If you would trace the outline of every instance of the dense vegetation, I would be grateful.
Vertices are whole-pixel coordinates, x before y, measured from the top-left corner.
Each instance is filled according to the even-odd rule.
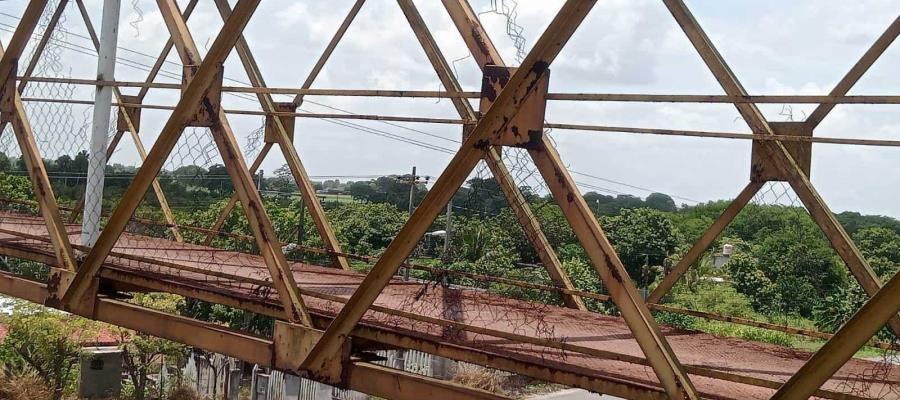
[[[867,298],[819,229],[802,208],[777,205],[751,204],[740,214],[664,301],[670,305],[833,332],[857,310]],[[527,240],[494,181],[475,178],[454,196],[449,254],[433,239],[424,239],[414,254],[415,261],[451,269],[550,284],[549,276],[538,264],[539,258]],[[669,195],[654,193],[644,199],[629,195],[610,196],[592,192],[584,194],[638,287],[651,290],[729,203],[725,200],[678,207]],[[353,201],[325,201],[326,212],[346,252],[378,257],[407,220],[411,177],[400,175],[355,182],[317,182],[317,190],[342,194]],[[163,172],[163,186],[181,224],[203,227],[211,226],[232,192],[223,167],[217,165],[207,169],[191,166]],[[604,288],[554,200],[522,188],[541,225],[575,285],[584,291],[603,292]],[[846,212],[836,215],[879,276],[886,280],[900,268],[900,222],[893,218]],[[282,168],[270,177],[259,180],[264,188],[267,210],[282,241],[322,247],[311,218],[305,213],[288,172]],[[187,298],[162,304],[185,314],[267,334],[272,327],[267,318]],[[656,314],[661,321],[684,327],[789,345],[810,345],[786,334],[666,313]],[[74,204],[83,189],[81,180],[70,177],[85,173],[86,163],[79,156],[46,162],[54,176],[54,186],[62,204]],[[6,198],[23,200],[32,198],[30,186],[17,161],[0,154],[0,193]],[[552,293],[450,276],[451,283],[472,286],[511,296],[559,304],[561,300]],[[116,165],[107,169],[116,179],[108,180],[105,199],[110,208],[126,187],[135,168]],[[217,247],[254,252],[253,243],[222,235],[213,242]],[[714,268],[711,256],[727,243],[734,246],[735,253],[723,268]],[[223,230],[238,233],[250,232],[239,209],[228,218]],[[10,262],[0,267],[33,276],[43,270],[30,264]],[[151,192],[139,211],[140,216],[161,219]],[[293,249],[286,254],[291,258],[322,262],[322,256]],[[616,313],[614,306],[588,300],[589,306],[600,312]],[[420,202],[428,190],[421,182],[413,193],[414,203]],[[448,223],[442,214],[430,230],[444,230]],[[185,230],[187,240],[202,241],[206,235]],[[167,235],[164,227],[148,228],[145,233]],[[353,266],[363,271],[370,266],[357,261]],[[417,277],[430,280],[437,277],[419,272]],[[890,340],[893,336],[883,329],[881,339]],[[135,388],[143,384],[134,377]]]

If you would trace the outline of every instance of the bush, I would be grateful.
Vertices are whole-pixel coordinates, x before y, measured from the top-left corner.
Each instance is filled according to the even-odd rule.
[[[494,370],[474,365],[461,363],[457,366],[457,370],[453,380],[465,386],[481,389],[489,392],[501,394],[505,393],[504,387],[507,380],[507,375]]]
[[[200,396],[196,392],[194,389],[186,386],[181,386],[174,389],[168,396],[168,400],[200,400]]]
[[[0,374],[0,399],[9,400],[47,400],[53,398],[53,391],[39,375],[35,371],[31,370],[15,374],[10,372],[4,368]]]

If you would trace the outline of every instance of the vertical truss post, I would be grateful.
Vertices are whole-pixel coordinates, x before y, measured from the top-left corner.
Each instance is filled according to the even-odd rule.
[[[588,255],[615,303],[668,394],[672,398],[699,398],[695,388],[653,318],[649,310],[637,291],[625,268],[594,215],[559,156],[547,137],[543,136],[540,142],[529,148],[529,152],[576,235]]]
[[[0,46],[0,107],[0,120],[11,124],[28,171],[39,209],[47,227],[49,236],[58,265],[63,270],[74,272],[77,264],[65,226],[60,217],[58,205],[23,103],[15,83],[15,77],[18,61],[48,2],[35,0],[29,3],[13,35],[7,51]],[[52,293],[56,295],[60,286],[64,286],[68,282],[61,282],[62,276],[55,273],[49,285]]]
[[[319,201],[314,188],[306,170],[293,144],[293,130],[289,133],[282,118],[277,116],[271,119],[275,128],[272,133],[276,135],[276,141],[290,169],[303,201],[310,214],[325,247],[328,251],[332,260],[332,265],[343,270],[350,270],[350,265],[343,253],[342,248],[326,215],[324,209]],[[241,36],[237,41],[236,49],[253,87],[266,87],[266,83],[245,39]],[[257,95],[263,110],[268,113],[275,113],[280,111],[270,93],[258,93]],[[227,18],[232,12],[227,0],[214,0],[223,19]]]
[[[147,83],[152,83],[156,78],[166,61],[167,57],[174,45],[174,39],[170,36],[160,53],[148,74],[148,76],[145,81]],[[192,14],[197,5],[200,0],[190,0],[186,6],[182,14],[183,19],[187,21]],[[137,97],[140,101],[144,100],[149,92],[150,88],[148,85],[141,88]],[[80,3],[84,0],[76,0]]]
[[[781,141],[763,141],[762,149],[776,168],[792,187],[809,212],[812,218],[822,230],[835,250],[848,267],[865,292],[870,296],[874,296],[881,287],[881,282],[852,240],[823,200],[801,167]],[[667,7],[725,92],[728,96],[743,97],[748,95],[746,91],[682,0],[663,0]],[[751,103],[735,103],[735,106],[754,134],[767,135],[775,135],[774,131],[755,104]],[[894,333],[900,337],[900,316],[890,319],[889,325]]]
[[[673,269],[652,292],[647,298],[646,303],[658,303],[709,247],[760,189],[763,185],[764,181],[750,181],[741,192],[728,206],[723,212],[693,245]]]
[[[357,0],[332,38],[303,84],[302,89],[309,89],[312,85],[348,28],[357,15],[366,0]],[[224,224],[226,219],[238,202],[235,194],[219,214],[204,243],[210,245]],[[338,239],[327,239],[326,235],[333,236],[333,232],[327,219],[324,215],[324,211],[319,211],[322,216],[320,220],[313,217],[320,235],[327,246],[330,242],[336,252],[340,252],[340,245]],[[250,168],[250,174],[255,174],[273,146],[272,142],[267,141]],[[304,203],[309,208],[312,216],[313,208],[308,205],[310,201],[316,204],[317,209],[322,209],[313,189],[304,190],[300,188]],[[343,269],[349,268],[345,257],[332,252],[332,260]],[[298,94],[292,102],[295,109],[302,104],[303,96]],[[301,165],[298,172],[302,171],[308,183],[309,179]],[[261,104],[265,100],[260,96]],[[293,175],[295,169],[291,166]]]
[[[89,247],[93,246],[99,236],[102,212],[105,171],[107,160],[108,136],[112,103],[112,87],[98,85],[96,89],[93,113],[92,133],[90,144],[90,154],[85,191],[85,197],[84,216],[82,222],[82,244]],[[103,4],[100,43],[98,49],[97,81],[114,81],[121,0],[104,0]]]
[[[222,108],[212,103],[211,98],[221,98],[221,87],[214,89],[219,93],[211,93],[212,87],[204,95],[199,111],[187,119],[187,123],[191,125],[191,118],[199,117],[201,125],[209,121],[213,139],[217,145],[243,207],[261,254],[264,258],[289,320],[311,326],[311,321],[288,263],[284,255],[274,229],[266,213],[261,196],[256,189],[227,118]],[[195,72],[189,74],[189,89],[202,72],[208,71],[220,81],[222,77],[222,63],[226,57],[212,59],[212,61],[203,60],[175,0],[158,0],[159,8],[174,41],[176,49],[187,72],[193,70],[195,65],[199,65]],[[247,4],[254,4],[239,11],[238,6],[225,20],[225,24],[219,36],[226,35],[230,45],[224,56],[239,42],[244,28],[260,0],[247,0]],[[229,26],[234,20],[243,21],[239,26]]]
[[[197,115],[198,106],[209,112],[214,110],[207,93],[219,74],[222,65],[261,0],[239,0],[232,14],[225,23],[212,45],[205,60],[200,64],[150,152],[114,211],[96,244],[89,253],[62,299],[67,306],[78,303],[88,291],[91,282],[127,225],[130,217],[136,209],[180,137],[186,124]],[[242,193],[242,199],[259,246],[289,320],[310,324],[310,318],[278,244],[272,242],[274,234],[257,193],[252,189],[253,185],[223,114],[209,113],[213,123],[213,133],[236,187]],[[160,9],[176,42],[189,34],[174,0],[159,0]],[[190,56],[183,47],[179,54]]]
[[[878,292],[868,300],[860,310],[837,331],[835,335],[806,362],[776,393],[772,398],[779,400],[794,399],[798,400],[811,398],[820,387],[829,379],[863,346],[892,318],[900,311],[900,274],[896,274]]]
[[[17,90],[22,94],[28,84],[28,79],[32,77],[35,69],[44,51],[52,36],[53,31],[55,30],[69,0],[60,0],[59,4],[50,19],[46,29],[43,33],[41,38],[35,47],[28,65],[25,70],[21,75],[21,81],[18,86]],[[0,120],[0,136],[2,136],[9,122]]]
[[[106,153],[107,158],[112,156],[125,132],[128,131],[142,162],[147,158],[147,152],[139,135],[140,131],[140,105],[144,96],[123,96],[118,87],[113,87],[112,91],[119,105],[119,111],[118,125],[115,133],[107,148]],[[183,242],[183,236],[177,225],[176,219],[158,179],[153,179],[152,188],[159,203],[164,218],[177,242]],[[86,7],[82,0],[76,0],[83,21],[96,50],[99,52],[100,43]],[[85,202],[83,196],[75,206],[70,217],[70,222],[75,222]],[[184,14],[185,19],[189,16],[198,0],[192,0]],[[164,60],[172,45],[169,46],[157,61],[157,65],[162,65],[159,59]],[[148,84],[153,81],[156,73],[151,71],[146,80]]]
[[[610,292],[611,296],[622,312],[623,316],[648,359],[666,391],[673,398],[699,398],[696,390],[638,294],[625,269],[577,187],[549,140],[541,134],[540,142],[526,146],[543,177],[597,270]],[[482,68],[489,64],[503,65],[499,53],[491,42],[467,0],[443,0],[444,5],[474,57]],[[505,93],[509,87],[508,83],[501,93]]]
[[[550,243],[541,228],[527,201],[515,183],[501,157],[500,146],[492,146],[484,153],[484,159],[512,209],[526,237],[535,249],[549,276],[556,286],[570,290],[575,289]],[[418,40],[446,90],[451,93],[462,92],[461,86],[412,0],[397,0]],[[451,100],[460,116],[468,124],[474,123],[479,118],[468,100],[460,97],[452,97]],[[569,293],[564,293],[560,295],[568,307],[583,310],[587,309],[581,298]]]
[[[314,374],[326,367],[328,360],[339,354],[342,343],[383,290],[433,222],[482,157],[483,151],[490,146],[490,138],[503,132],[508,127],[508,122],[517,112],[522,101],[530,96],[533,90],[533,85],[541,80],[552,62],[594,5],[595,1],[568,0],[564,5],[526,58],[523,64],[511,78],[506,89],[502,91],[489,111],[477,124],[419,206],[329,326],[322,338],[301,365],[302,369]]]

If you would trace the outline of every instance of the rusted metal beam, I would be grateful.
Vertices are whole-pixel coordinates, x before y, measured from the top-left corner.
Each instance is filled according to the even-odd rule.
[[[366,0],[357,0],[344,20],[338,30],[334,35],[303,83],[303,89],[309,89],[312,85],[326,63],[341,40],[362,6]],[[234,195],[219,214],[216,221],[213,226],[213,231],[219,231],[224,224],[225,220],[236,205],[237,201],[236,195]],[[272,147],[271,143],[267,142],[252,164],[250,171],[251,174],[255,174]],[[302,104],[303,95],[298,93],[292,102],[298,107]],[[207,236],[205,243],[206,245],[210,245],[216,236],[212,233]]]
[[[900,15],[891,24],[863,55],[841,80],[829,94],[829,96],[845,96],[849,91],[878,59],[894,41],[900,33]],[[819,125],[822,121],[833,109],[835,105],[826,103],[818,105],[804,122],[814,128]]]
[[[11,124],[25,163],[36,199],[39,205],[39,209],[47,229],[60,269],[74,273],[77,263],[70,242],[69,237],[61,218],[58,205],[24,105],[21,100],[20,94],[13,81],[6,81],[0,101],[0,119]],[[18,43],[17,40],[27,42],[47,2],[36,1],[29,4],[23,17],[13,36],[11,43],[18,54],[5,50],[0,44],[0,60],[8,60],[10,71],[16,71],[17,63],[25,43]],[[57,284],[65,286],[66,282],[60,282],[64,277],[60,275],[55,279]],[[54,293],[60,288],[53,287]]]
[[[505,65],[499,52],[480,22],[477,15],[472,8],[468,0],[442,0],[443,4],[466,44],[479,67],[483,70],[485,66],[489,64],[500,65]]]
[[[0,82],[6,82],[10,80],[15,80],[15,74],[20,58],[33,34],[49,0],[33,0],[28,2],[23,15],[18,22],[9,43],[5,48],[3,55],[0,58]]]
[[[500,147],[493,146],[484,153],[484,159],[519,223],[527,239],[533,246],[552,281],[559,287],[567,289],[575,289],[550,243],[525,198],[512,178],[501,156]],[[410,0],[397,0],[399,5],[429,60],[446,90],[451,93],[461,92],[461,86],[414,3]],[[451,101],[462,119],[474,123],[479,117],[467,99],[452,96]],[[588,310],[581,298],[576,296],[560,293],[563,300],[568,307],[583,310]]]
[[[518,105],[531,94],[532,83],[539,81],[569,38],[594,5],[594,1],[570,1],[565,3],[559,13],[536,44],[516,74],[512,76],[506,89],[498,97],[494,105],[475,127],[432,188],[376,264],[329,327],[321,340],[317,343],[313,352],[302,364],[305,369],[313,372],[318,370],[329,357],[337,353],[342,342],[379,295],[435,219],[481,158],[483,150],[489,146],[489,137],[505,130],[507,121],[518,112]]]
[[[15,102],[16,114],[10,121],[28,171],[34,192],[39,204],[39,209],[46,225],[60,266],[64,269],[70,271],[75,271],[77,265],[67,232],[60,216],[58,204],[38,147],[29,121],[23,105],[17,96]]]
[[[96,320],[233,357],[265,367],[274,367],[275,354],[283,350],[271,340],[254,336],[218,325],[110,299],[100,298],[92,312],[80,315]],[[508,397],[446,381],[357,361],[346,363],[347,377],[346,384],[349,389],[387,398],[402,400],[418,400],[424,398],[460,398],[484,400],[508,400]],[[45,284],[11,276],[0,272],[0,292],[43,305],[49,294]]]
[[[861,309],[836,332],[834,336],[807,361],[777,392],[771,399],[808,399],[852,357],[874,335],[887,323],[889,319],[894,318],[900,310],[900,274],[896,274],[893,278],[873,296],[866,303]]]
[[[822,230],[834,249],[847,265],[853,275],[867,294],[873,297],[881,287],[881,282],[850,237],[837,220],[806,175],[781,141],[766,141],[762,147],[775,167],[783,174],[809,212],[812,218]],[[746,91],[682,0],[663,0],[670,11],[727,95],[737,96],[746,95]],[[756,105],[744,103],[735,106],[754,134],[771,135],[775,133]],[[895,317],[888,323],[896,335],[900,336],[900,317]]]
[[[586,251],[607,287],[615,303],[619,306],[626,321],[669,396],[673,398],[698,398],[697,393],[687,374],[663,336],[646,306],[639,296],[621,262],[577,188],[573,180],[546,137],[542,137],[542,143],[537,144],[537,148],[529,148],[529,152]],[[444,4],[472,53],[482,68],[488,64],[503,65],[502,59],[485,33],[477,17],[466,0],[445,0]],[[508,90],[509,83],[501,94]]]
[[[233,132],[222,109],[213,107],[205,93],[202,94],[201,113],[210,119],[212,136],[216,143],[243,207],[261,254],[264,258],[289,321],[310,325],[309,315],[304,304],[274,229],[267,215],[261,198],[249,173]],[[213,82],[213,75],[221,73],[221,65],[225,58],[214,58],[201,61],[200,53],[174,0],[158,0],[160,10],[169,29],[182,62],[186,66],[200,64],[199,69],[191,79],[188,89],[194,86],[193,81],[198,79],[203,72],[209,72],[209,82],[203,82],[206,87]],[[226,20],[220,36],[227,35],[227,42],[232,48],[236,45],[247,22],[259,1],[255,0],[249,6],[239,10],[240,2]],[[240,21],[239,25],[228,26],[234,21]],[[222,56],[227,56],[228,51],[223,48]],[[187,98],[186,91],[182,98]]]
[[[736,103],[791,104],[900,104],[900,96],[894,95],[748,95],[744,96],[684,94],[680,95],[666,94],[606,93],[585,93],[551,92],[546,96],[549,101],[618,102],[683,103],[713,103],[732,104]],[[399,90],[377,89],[343,89],[231,86],[224,85],[221,91],[226,92],[254,94],[265,93],[276,95],[357,97],[383,97],[449,99],[458,98],[477,99],[481,97],[481,91],[467,91],[451,92],[444,90]],[[22,76],[18,78],[32,82],[63,83],[96,86],[131,87],[131,88],[181,90],[182,84],[155,82],[115,81],[73,78]]]
[[[111,216],[96,245],[89,253],[66,293],[64,300],[69,304],[74,304],[86,294],[92,280],[124,230],[131,216],[143,198],[181,134],[186,123],[194,114],[206,95],[206,91],[213,82],[220,66],[232,49],[241,31],[258,5],[260,0],[240,0],[235,7],[235,11],[225,24],[209,51],[206,60],[200,64],[198,71],[187,87],[147,158]],[[279,275],[273,274],[274,281],[287,292],[281,299],[290,319],[309,321],[300,297],[292,298],[288,289],[296,293],[296,285],[288,282],[293,282],[292,276],[287,277],[290,281],[279,280]],[[159,0],[163,14],[178,18],[167,18],[174,35],[183,35],[187,29],[173,1]],[[280,254],[280,246],[264,241],[262,254],[267,257],[267,265],[275,267],[272,249]],[[242,163],[242,158],[235,154],[222,154],[227,164]],[[257,202],[254,207],[249,207],[248,215],[265,215]],[[240,173],[246,174],[246,167],[240,165]],[[261,236],[257,229],[254,233],[257,238]],[[223,135],[220,131],[218,135],[220,142]],[[173,23],[177,19],[181,24]],[[275,235],[269,235],[270,240]]]
[[[230,356],[265,367],[275,367],[273,361],[280,350],[277,344],[268,339],[260,338],[219,326],[185,317],[177,316],[113,300],[104,299],[98,302],[95,319],[160,337],[201,348],[213,352]],[[347,363],[344,368],[347,369],[347,387],[353,390],[397,400],[418,400],[424,398],[458,398],[492,400],[502,400],[510,398],[478,389],[472,388],[449,382],[357,361]]]
[[[658,303],[671,289],[677,282],[700,257],[738,214],[749,202],[765,182],[755,181],[750,181],[741,192],[728,206],[723,212],[693,245],[673,269],[660,283],[647,298],[646,303]]]
[[[211,299],[197,296],[197,288],[185,293],[156,279],[147,278],[103,268],[100,273],[101,277],[125,283],[132,286],[173,293],[243,309],[277,318],[281,316],[281,309],[271,307],[266,303],[258,303],[267,307],[262,312],[253,307],[257,304],[238,300],[235,304],[227,297],[218,297]],[[736,317],[721,314],[687,309],[652,303],[647,303],[650,310],[661,311],[770,330],[818,339],[829,340],[834,334]],[[439,274],[458,276],[486,282],[492,282],[527,289],[539,290],[576,296],[585,299],[592,299],[600,301],[611,301],[608,295],[562,288],[512,279],[406,263],[402,265],[411,269]],[[197,273],[264,287],[273,287],[271,282],[207,269],[191,267],[153,258],[141,257],[119,252],[110,252],[111,256],[127,260],[159,265],[163,267]],[[39,254],[0,246],[0,255],[26,259],[54,266],[57,264],[52,256],[43,257]],[[41,236],[26,235],[15,231],[0,229],[0,233],[31,240],[49,243],[49,239]],[[887,350],[895,347],[890,343],[872,340],[867,345]],[[345,257],[370,263],[373,257],[344,253]],[[222,233],[228,236],[243,240],[254,241],[253,236],[228,233]],[[159,226],[166,226],[166,224],[150,220],[132,218],[132,221]],[[182,225],[181,228],[209,234],[210,229]],[[306,251],[327,254],[325,249],[300,246]],[[37,202],[14,201],[13,204],[37,205]],[[86,251],[90,249],[73,245],[73,249]]]
[[[293,136],[289,134],[281,118],[277,117],[271,119],[274,125],[277,142],[287,163],[306,207],[325,247],[335,253],[330,254],[333,266],[345,270],[350,270],[350,265],[346,258],[337,254],[342,252],[342,246],[337,238],[321,204],[307,172],[295,148],[292,140]],[[245,39],[241,35],[235,47],[253,87],[265,87],[266,85],[258,65]],[[271,95],[266,93],[259,93],[258,98],[263,110],[272,113],[279,111]],[[231,8],[227,0],[214,0],[222,18],[226,19],[231,13]]]
[[[183,236],[178,228],[176,219],[158,179],[154,179],[152,186],[155,196],[160,204],[160,208],[172,234],[176,241],[183,242]],[[147,153],[139,134],[137,126],[140,122],[132,119],[132,115],[127,112],[120,112],[119,118],[124,119],[124,123],[131,137],[142,163],[146,160]],[[83,21],[93,43],[95,50],[99,50],[100,43],[86,7],[82,0],[76,0]],[[118,129],[109,145],[106,153],[107,157],[111,157],[118,145],[124,132]],[[70,222],[75,222],[84,204],[84,194],[76,204],[75,209],[70,216]],[[118,103],[126,103],[119,88],[113,88],[113,93]],[[152,81],[152,76],[147,79]]]
[[[484,354],[475,349],[442,344],[415,338],[409,338],[391,331],[357,325],[352,332],[351,336],[392,346],[416,349],[461,361],[476,363],[526,375],[541,379],[623,397],[654,397],[658,390],[633,383],[620,382],[610,377],[590,378],[564,371]],[[132,291],[143,288],[175,294],[242,309],[277,318],[283,314],[281,308],[262,299],[244,299],[211,289],[197,288],[176,279],[155,279],[111,265],[101,271],[101,277],[123,284],[118,289]],[[512,342],[523,343],[625,362],[648,365],[647,359],[554,340],[538,338],[427,316],[379,306],[373,306],[373,311],[445,327],[508,340]],[[703,367],[687,365],[686,369],[690,374],[761,387],[776,389],[781,386],[781,382],[745,376]],[[128,254],[112,253],[114,257],[143,263],[158,264],[163,267],[203,274],[208,270]],[[55,259],[33,250],[15,251],[10,247],[0,247],[0,253],[53,265]],[[211,273],[216,277],[235,280],[265,287],[271,287],[271,283],[257,279],[218,273]],[[302,295],[339,303],[347,303],[345,298],[320,292],[305,290]],[[844,400],[857,400],[855,396],[820,389],[815,395],[824,398]],[[316,328],[326,327],[331,320],[326,314],[314,318]],[[47,241],[43,237],[26,235],[29,240]],[[580,377],[573,382],[568,379],[570,375]],[[553,371],[545,376],[544,371]],[[12,235],[16,232],[2,232]]]
[[[164,46],[147,76],[145,83],[152,83],[158,75],[166,61],[166,59],[171,50],[174,45],[174,40],[170,37]],[[190,0],[186,6],[182,15],[185,22],[189,19],[200,0]],[[143,100],[149,92],[150,86],[145,86],[140,89],[137,99]],[[78,0],[79,2],[84,0]]]
[[[536,165],[582,246],[585,250],[601,279],[666,391],[671,398],[700,398],[684,368],[678,360],[639,294],[618,255],[606,236],[549,139],[543,135],[541,142],[532,144],[528,149]]]

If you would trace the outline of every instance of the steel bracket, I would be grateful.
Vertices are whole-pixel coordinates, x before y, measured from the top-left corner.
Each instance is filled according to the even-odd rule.
[[[75,276],[74,272],[62,270],[54,270],[48,281],[48,296],[44,303],[45,306],[62,309],[69,312],[92,319],[95,315],[95,308],[99,291],[99,277],[94,277],[91,281],[90,286],[84,296],[79,299],[75,299],[72,304],[64,304],[63,297]]]
[[[340,352],[316,370],[304,370],[300,368],[301,363],[306,359],[323,335],[324,331],[296,324],[276,320],[274,329],[273,340],[274,347],[273,358],[273,364],[276,368],[288,371],[336,386],[342,386],[346,381],[345,373],[347,369],[343,366],[350,360],[350,339],[345,340]]]
[[[755,182],[774,181],[789,181],[788,177],[779,169],[767,154],[764,148],[767,144],[755,139],[752,145],[751,180]],[[791,141],[782,143],[807,177],[810,177],[812,141]],[[813,137],[813,126],[803,122],[768,122],[775,135]]]
[[[503,132],[493,135],[491,144],[503,146],[527,147],[531,144],[540,143],[542,138],[547,96],[549,85],[549,69],[542,76],[532,89],[532,93],[525,99],[519,110],[512,119]],[[479,108],[481,115],[485,115],[501,91],[507,84],[511,76],[518,68],[493,65],[485,65],[483,74],[481,99]]]
[[[283,127],[288,136],[288,140],[292,142],[294,138],[295,124],[296,118],[292,115],[275,115],[267,114],[265,122],[265,132],[264,139],[265,143],[281,144],[281,137],[276,122],[276,118],[281,121]],[[292,114],[296,112],[296,105],[291,102],[277,102],[273,104],[276,113],[290,113]]]
[[[223,66],[220,62],[217,66],[217,70],[212,84],[207,88],[203,99],[199,105],[194,116],[186,121],[185,126],[192,127],[213,127],[218,119],[218,115],[221,110],[221,96],[223,80]],[[188,86],[199,69],[200,65],[186,65],[183,70],[182,91],[186,90]]]
[[[131,127],[133,125],[136,134],[140,132],[142,104],[142,98],[139,96],[120,95],[122,103],[126,103],[118,105],[117,132],[122,132],[131,131]],[[131,126],[127,123],[129,119],[131,122]]]

